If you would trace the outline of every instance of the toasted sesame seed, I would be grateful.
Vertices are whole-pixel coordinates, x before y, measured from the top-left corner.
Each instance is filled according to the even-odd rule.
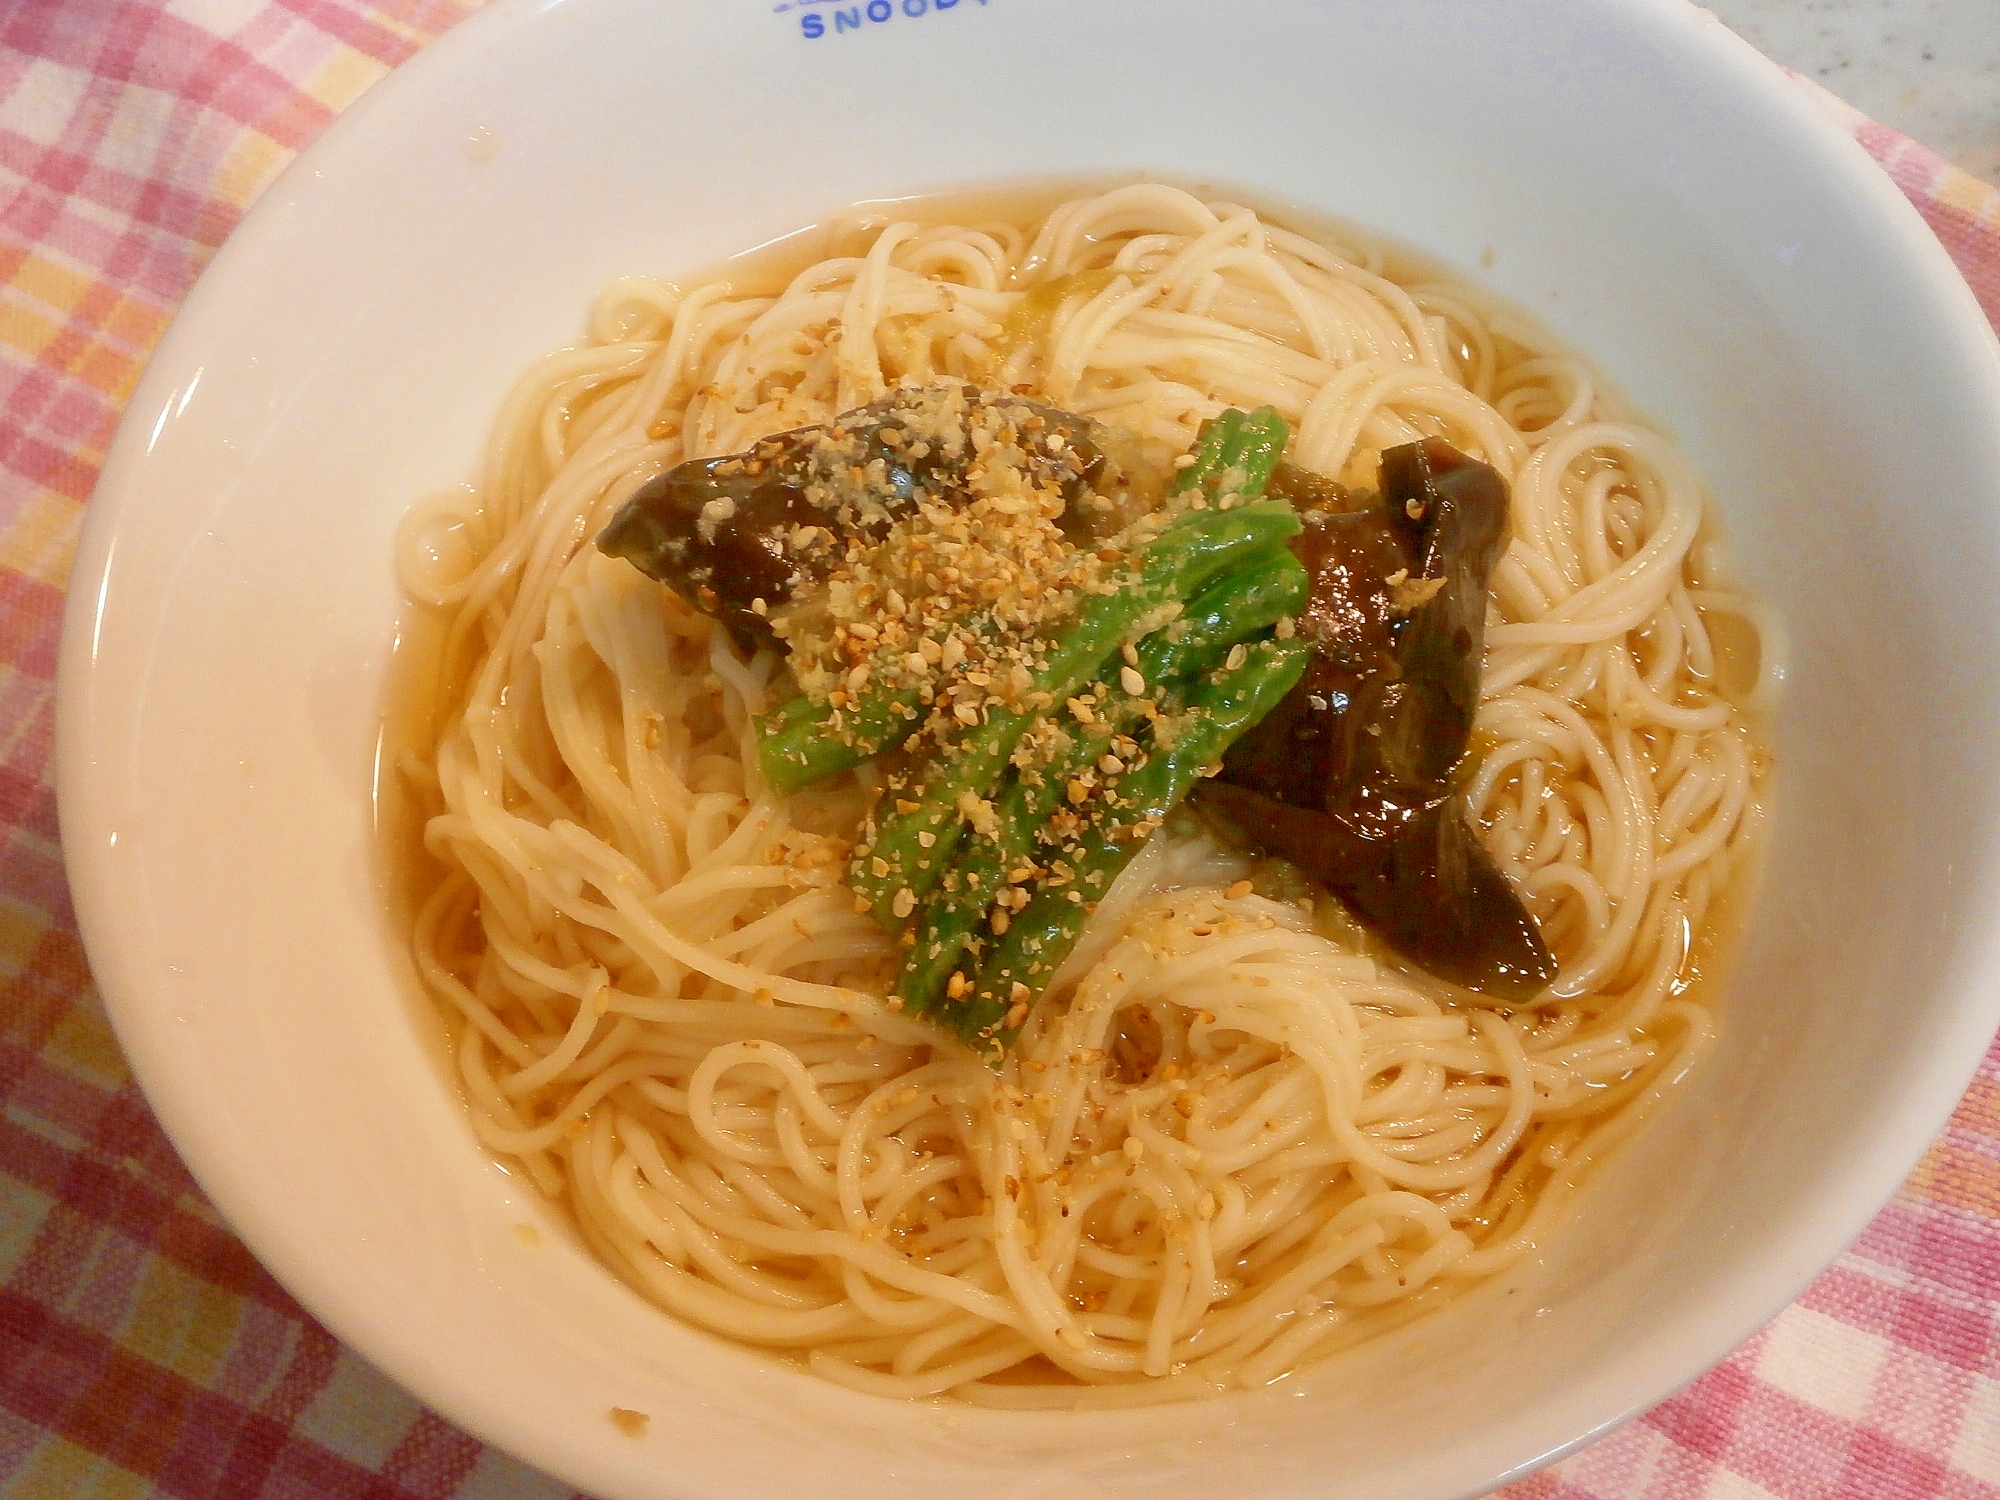
[[[1126,693],[1134,697],[1142,696],[1146,690],[1145,678],[1134,668],[1126,665],[1120,672],[1120,684]]]

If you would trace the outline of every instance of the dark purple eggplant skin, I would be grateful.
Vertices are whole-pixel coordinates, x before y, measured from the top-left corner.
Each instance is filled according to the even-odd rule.
[[[1292,806],[1218,778],[1200,788],[1200,806],[1221,818],[1247,842],[1284,857],[1319,881],[1395,952],[1429,974],[1503,1002],[1525,1002],[1547,987],[1557,972],[1533,919],[1452,798],[1425,800],[1407,809],[1380,802],[1370,811],[1394,819],[1392,828],[1380,820],[1359,824],[1341,816]]]
[[[972,446],[953,459],[933,450],[914,457],[903,425],[925,393],[900,390],[822,424],[773,435],[744,453],[682,463],[646,484],[627,501],[596,539],[601,551],[624,558],[726,626],[746,651],[777,645],[768,617],[823,582],[846,554],[848,542],[875,543],[926,494],[942,500],[963,492]],[[1076,503],[1104,480],[1107,463],[1088,420],[1024,398],[964,388],[967,403],[996,409],[1009,425],[1031,430],[1039,441],[1028,445],[1035,478],[1057,485],[1066,501],[1065,528],[1085,510]],[[879,459],[884,469],[866,508],[817,504],[812,494],[828,463],[865,466]],[[839,460],[829,458],[824,440],[831,432],[854,440]],[[703,524],[703,511],[721,499],[733,503],[731,515]],[[1059,451],[1047,451],[1045,439],[1054,432],[1065,438]],[[804,528],[821,528],[801,546],[794,542]]]
[[[1315,661],[1293,693],[1227,752],[1220,775],[1201,789],[1201,802],[1255,843],[1312,873],[1400,956],[1440,978],[1504,1001],[1528,1000],[1554,980],[1556,968],[1531,915],[1471,828],[1453,782],[1477,709],[1488,580],[1506,542],[1508,495],[1499,473],[1434,438],[1383,453],[1377,503],[1362,510],[1307,511],[1305,531],[1292,544],[1314,580],[1298,629],[1315,647]],[[1444,580],[1444,587],[1408,614],[1398,614],[1391,577],[1402,571],[1411,580]]]

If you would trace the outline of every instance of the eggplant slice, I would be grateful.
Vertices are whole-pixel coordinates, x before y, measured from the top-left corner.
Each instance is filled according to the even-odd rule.
[[[948,386],[899,390],[823,424],[773,435],[740,454],[682,463],[646,484],[631,497],[597,538],[599,550],[625,559],[725,625],[747,651],[777,645],[770,617],[814,592],[855,545],[874,545],[925,497],[955,504],[967,493],[969,473],[999,446],[1009,448],[1031,484],[1055,487],[1065,501],[1062,530],[1076,540],[1114,532],[1126,508],[1116,493],[1130,481],[1129,467],[1107,451],[1117,439],[1097,423],[1021,397]]]
[[[1198,790],[1201,802],[1253,842],[1299,866],[1324,884],[1396,952],[1429,973],[1500,1000],[1526,1001],[1552,982],[1557,968],[1531,916],[1470,825],[1453,780],[1469,739],[1478,698],[1488,580],[1506,542],[1508,494],[1498,473],[1436,438],[1385,451],[1376,504],[1352,510],[1336,491],[1303,516],[1307,528],[1293,544],[1314,581],[1298,630],[1316,647],[1315,660],[1291,695],[1226,753],[1221,773]]]

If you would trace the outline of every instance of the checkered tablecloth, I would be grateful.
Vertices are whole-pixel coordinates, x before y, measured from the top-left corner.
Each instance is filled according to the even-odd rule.
[[[457,1500],[559,1497],[568,1491],[459,1432],[387,1383],[304,1314],[231,1235],[174,1155],[128,1074],[90,979],[63,884],[51,774],[57,627],[81,513],[123,406],[149,353],[198,272],[280,168],[368,85],[473,7],[464,0],[0,0],[0,717],[0,1496],[55,1500],[165,1496],[191,1500]],[[1912,1500],[2000,1496],[2000,1047],[1919,1169],[1851,1251],[1773,1324],[1691,1388],[1578,1456],[1506,1491],[1507,1500]],[[1812,89],[1916,203],[2000,324],[2000,193]]]

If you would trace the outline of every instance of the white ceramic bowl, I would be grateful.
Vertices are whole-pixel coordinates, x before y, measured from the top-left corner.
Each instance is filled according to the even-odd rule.
[[[65,849],[93,966],[149,1099],[207,1191],[271,1270],[338,1335],[461,1425],[603,1497],[944,1494],[1439,1498],[1477,1491],[1582,1441],[1689,1380],[1782,1307],[1866,1223],[1942,1123],[2000,1015],[1995,806],[2000,729],[2000,359],[1967,291],[1893,187],[1766,62],[1679,0],[1207,4],[1136,0],[720,0],[707,4],[500,0],[370,93],[274,186],[197,287],[139,389],[90,510],[63,644],[59,773]],[[399,603],[389,553],[398,515],[426,490],[464,481],[507,383],[536,356],[574,336],[591,293],[615,276],[705,265],[854,201],[1011,177],[1145,169],[1248,186],[1372,226],[1485,280],[1592,355],[1706,470],[1744,573],[1789,623],[1789,686],[1773,735],[1781,768],[1766,890],[1730,987],[1721,1053],[1617,1169],[1550,1261],[1374,1350],[1256,1395],[1165,1412],[1062,1417],[896,1404],[840,1390],[675,1324],[537,1223],[534,1195],[484,1157],[431,1055],[384,910],[368,788]],[[611,1426],[613,1405],[652,1414],[641,1440]]]

